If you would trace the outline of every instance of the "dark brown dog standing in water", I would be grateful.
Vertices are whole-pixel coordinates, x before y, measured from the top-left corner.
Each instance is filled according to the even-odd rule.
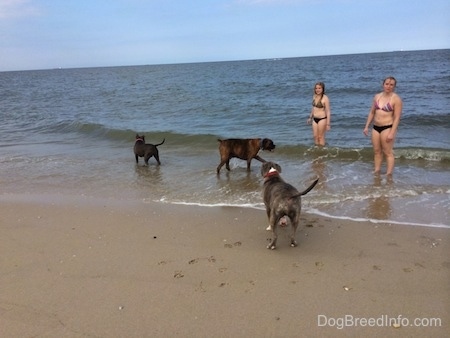
[[[314,188],[318,181],[317,179],[305,190],[300,192],[294,187],[283,180],[279,174],[282,168],[277,164],[272,162],[266,162],[262,164],[261,173],[264,178],[263,191],[263,198],[269,221],[269,228],[266,230],[272,230],[273,237],[267,248],[272,250],[276,248],[277,236],[277,229],[278,225],[284,226],[286,219],[282,220],[285,216],[289,217],[292,227],[292,232],[290,238],[292,247],[298,246],[295,237],[297,228],[300,220],[301,206],[301,196],[306,194]]]
[[[160,166],[161,163],[159,157],[159,153],[157,147],[157,146],[161,145],[165,142],[165,138],[161,143],[155,145],[151,144],[146,144],[145,141],[145,137],[144,135],[140,136],[141,135],[136,134],[136,136],[134,148],[135,160],[136,158],[136,163],[138,163],[138,157],[144,157],[144,161],[146,165],[148,165],[148,161],[153,155]]]
[[[265,150],[272,151],[275,149],[275,145],[271,139],[265,138],[264,139],[258,138],[254,138],[252,139],[226,139],[224,140],[218,139],[219,143],[219,149],[221,161],[217,168],[217,173],[219,173],[222,166],[226,164],[226,169],[230,172],[229,160],[234,157],[247,161],[247,171],[250,171],[250,166],[252,159],[258,160],[264,163],[267,162],[258,155],[259,150]]]

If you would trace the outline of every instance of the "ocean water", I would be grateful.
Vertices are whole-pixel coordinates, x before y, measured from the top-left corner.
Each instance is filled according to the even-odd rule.
[[[19,195],[39,199],[69,195],[119,199],[139,203],[152,201],[211,206],[238,206],[262,209],[260,163],[254,159],[251,172],[247,172],[245,161],[232,159],[230,173],[224,167],[219,175],[215,175],[219,160],[217,138],[271,138],[276,145],[276,151],[260,153],[264,159],[277,162],[282,166],[284,179],[301,190],[319,176],[319,185],[303,199],[303,212],[324,215],[328,217],[442,227],[450,227],[450,49],[281,59],[103,68],[37,70],[0,73],[0,198],[7,199]],[[372,176],[373,158],[370,137],[365,137],[362,132],[374,94],[381,91],[382,80],[391,74],[397,78],[397,92],[405,103],[395,146],[396,166],[393,180]],[[332,128],[327,134],[327,146],[321,149],[313,145],[311,127],[305,123],[310,111],[314,83],[324,81],[331,104]],[[135,163],[133,149],[135,133],[145,134],[148,143],[166,142],[160,146],[161,167],[152,157],[148,166]]]

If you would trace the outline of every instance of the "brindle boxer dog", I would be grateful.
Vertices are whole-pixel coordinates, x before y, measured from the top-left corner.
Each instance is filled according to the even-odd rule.
[[[264,163],[266,161],[259,156],[258,153],[261,150],[265,150],[272,151],[275,149],[275,145],[271,139],[265,138],[264,139],[258,138],[252,139],[226,139],[224,140],[218,139],[219,143],[219,149],[221,161],[217,168],[217,173],[219,173],[222,166],[226,163],[226,169],[230,171],[229,163],[230,159],[235,157],[247,161],[247,171],[250,171],[250,166],[252,159],[258,160]]]
[[[291,246],[294,247],[298,245],[295,239],[296,231],[300,220],[301,206],[301,196],[306,194],[313,189],[318,182],[318,178],[305,190],[300,192],[294,187],[283,180],[280,175],[281,171],[281,167],[277,164],[272,162],[266,162],[262,164],[261,173],[264,178],[263,191],[263,198],[269,221],[269,226],[266,230],[272,230],[273,236],[267,248],[272,250],[276,248],[277,236],[277,229],[278,225],[282,226],[286,224],[285,216],[289,217],[292,227],[292,232],[290,236]]]
[[[165,138],[161,143],[155,145],[151,144],[146,144],[145,141],[145,137],[144,135],[140,136],[140,135],[136,134],[134,149],[135,159],[136,159],[136,163],[138,163],[138,157],[144,157],[144,161],[147,166],[148,162],[151,157],[154,156],[159,166],[161,163],[159,157],[159,153],[157,147],[157,146],[161,145],[165,142]]]

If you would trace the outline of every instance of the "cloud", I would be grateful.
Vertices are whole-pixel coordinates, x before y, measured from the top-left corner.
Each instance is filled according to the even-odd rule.
[[[0,19],[14,19],[40,15],[40,11],[37,7],[33,5],[31,0],[0,0]]]

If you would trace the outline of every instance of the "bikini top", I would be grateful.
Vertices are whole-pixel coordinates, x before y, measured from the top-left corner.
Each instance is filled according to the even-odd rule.
[[[382,107],[379,106],[378,101],[375,102],[375,107],[376,109],[380,109],[386,112],[393,112],[394,110],[391,104],[389,103],[391,102],[388,102]]]
[[[320,108],[324,108],[324,106],[321,101],[320,99],[317,103],[316,103],[314,99],[313,98],[312,105],[313,107]]]

